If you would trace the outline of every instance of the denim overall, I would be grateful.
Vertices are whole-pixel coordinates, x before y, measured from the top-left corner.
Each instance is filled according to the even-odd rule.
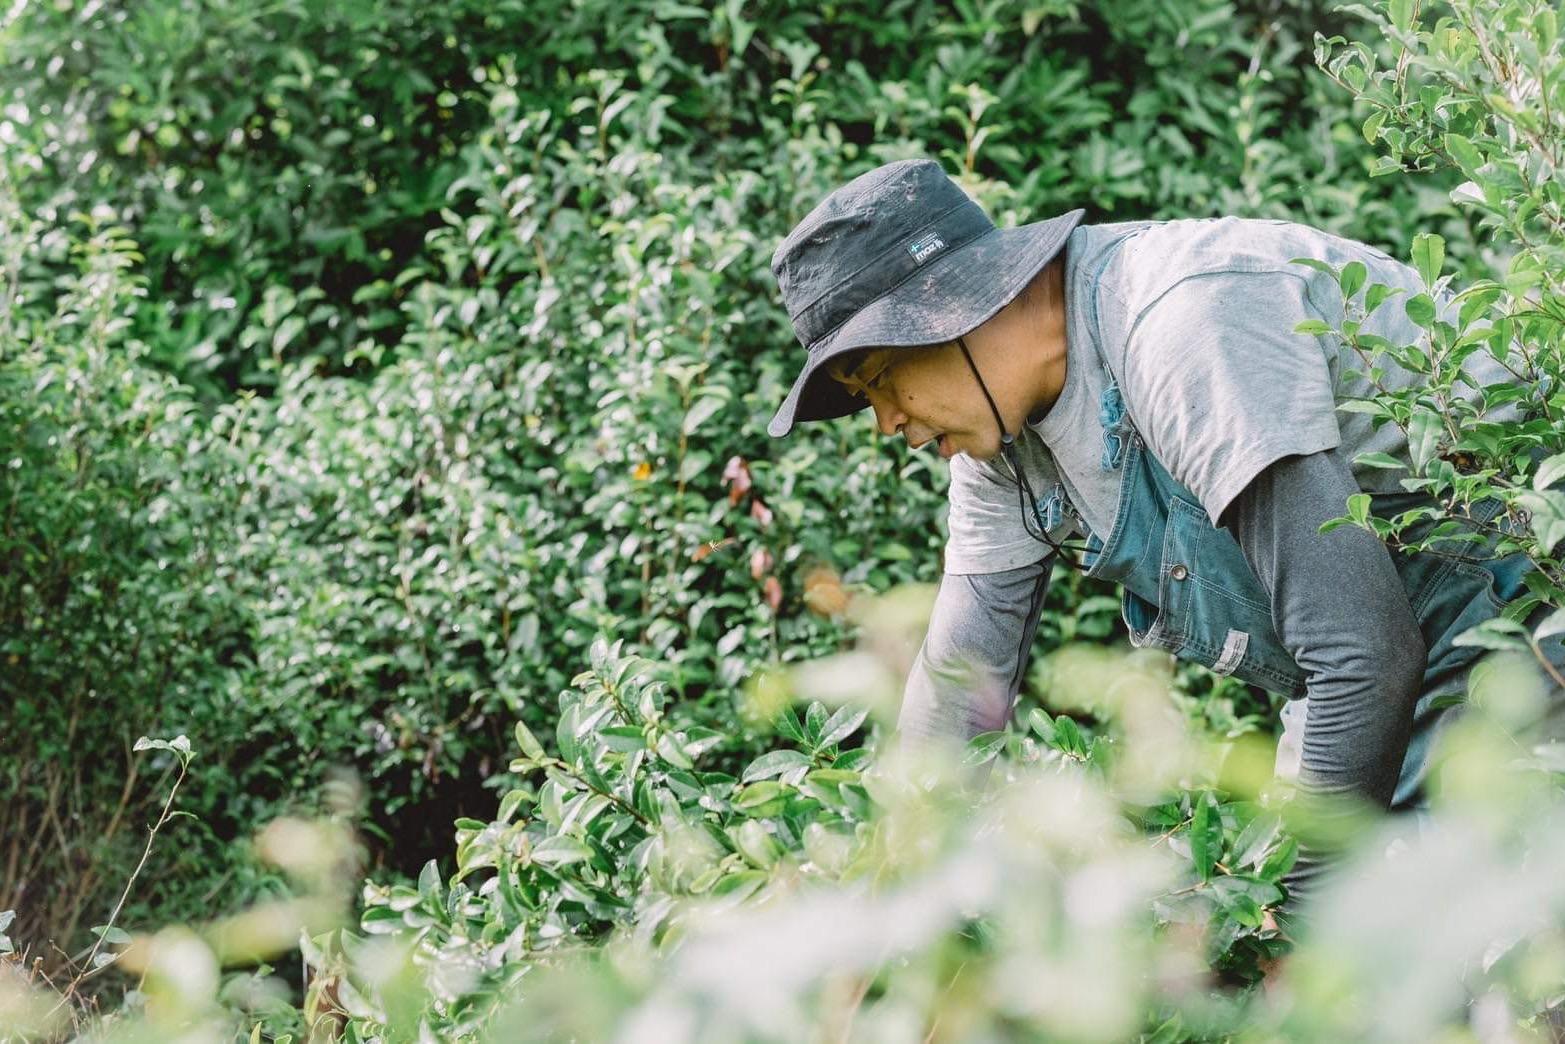
[[[1086,574],[1122,585],[1122,613],[1133,645],[1158,648],[1297,701],[1306,695],[1306,677],[1274,633],[1268,596],[1230,532],[1213,525],[1196,496],[1173,478],[1145,446],[1125,409],[1113,374],[1099,404],[1104,444],[1101,467],[1122,472],[1117,512],[1106,538],[1087,530]],[[1392,807],[1407,807],[1418,802],[1436,726],[1455,696],[1465,694],[1466,672],[1484,650],[1454,645],[1455,636],[1498,613],[1506,602],[1521,592],[1530,564],[1523,554],[1494,558],[1482,543],[1449,543],[1457,551],[1394,556],[1394,561],[1428,648],[1428,660],[1411,739]],[[1373,509],[1384,514],[1415,505],[1420,494],[1391,494],[1375,496]],[[1059,486],[1039,509],[1041,523],[1071,510]],[[1502,505],[1488,500],[1474,510],[1477,523],[1489,522]]]

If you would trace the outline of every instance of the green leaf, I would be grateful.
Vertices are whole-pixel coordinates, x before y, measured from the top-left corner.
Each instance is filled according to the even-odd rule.
[[[1226,906],[1229,913],[1239,924],[1252,929],[1260,927],[1263,922],[1263,913],[1261,907],[1254,899],[1247,895],[1240,894],[1231,897]]]
[[[1267,851],[1280,833],[1281,819],[1277,812],[1263,811],[1254,817],[1240,833],[1233,845],[1234,856],[1233,869],[1253,867],[1263,859]]]
[[[435,859],[428,860],[421,870],[417,883],[419,893],[423,896],[439,899],[443,893],[443,884]]]
[[[963,760],[965,765],[978,765],[986,763],[994,758],[1005,745],[1007,734],[1003,731],[991,731],[978,734],[968,742]]]
[[[759,820],[751,819],[742,823],[732,836],[741,854],[754,865],[763,869],[768,868],[776,862],[782,851],[775,839],[766,829]]]
[[[828,717],[825,706],[819,701],[813,701],[806,710],[804,726],[807,745],[817,747]]]
[[[1385,121],[1387,115],[1386,110],[1376,109],[1364,122],[1362,126],[1362,133],[1366,141],[1370,144],[1374,144]]]
[[[172,740],[152,739],[146,736],[139,737],[133,745],[133,751],[137,752],[152,749],[169,751],[179,756],[181,760],[188,763],[193,753],[188,737],[182,734],[177,736]]]
[[[1376,311],[1389,297],[1406,292],[1403,288],[1393,287],[1383,284],[1376,283],[1369,286],[1365,294],[1365,314],[1369,315]]]
[[[1410,320],[1423,329],[1429,329],[1433,326],[1436,315],[1435,305],[1431,297],[1426,293],[1420,293],[1408,299],[1404,305],[1405,312]]]
[[[675,737],[671,733],[665,732],[658,736],[656,744],[656,752],[665,762],[676,767],[686,769],[692,768],[693,764]]]
[[[846,783],[857,783],[862,781],[862,773],[853,770],[834,769],[816,769],[809,772],[805,778],[809,781],[826,785],[834,786]]]
[[[1470,140],[1459,134],[1449,133],[1444,136],[1443,141],[1445,150],[1468,177],[1473,177],[1484,163],[1483,156]]]
[[[1421,410],[1411,417],[1408,425],[1409,451],[1415,473],[1422,473],[1438,449],[1439,437],[1442,431],[1439,417],[1431,411]]]
[[[1299,839],[1295,837],[1285,837],[1281,843],[1271,850],[1271,855],[1267,855],[1257,874],[1269,881],[1279,881],[1299,858]]]
[[[1336,268],[1328,263],[1314,258],[1297,257],[1290,259],[1290,264],[1298,264],[1332,276],[1336,279],[1337,273]]]
[[[1456,646],[1477,647],[1500,651],[1513,650],[1527,651],[1529,647],[1525,639],[1527,635],[1526,628],[1517,622],[1497,616],[1459,634],[1453,641]]]
[[[1384,452],[1365,452],[1354,457],[1354,464],[1363,466],[1389,470],[1402,470],[1407,468],[1407,463],[1399,460]]]
[[[1529,526],[1544,554],[1552,554],[1555,548],[1565,537],[1565,492],[1552,490],[1525,492],[1516,496],[1516,504],[1531,514]]]
[[[777,724],[778,731],[786,738],[797,743],[806,743],[806,733],[793,707],[785,707],[782,712],[778,715]]]
[[[1203,794],[1198,799],[1189,834],[1192,859],[1197,873],[1203,881],[1210,880],[1214,869],[1222,854],[1222,830],[1221,817],[1216,805],[1215,797],[1208,792]]]
[[[527,757],[534,759],[541,760],[547,757],[544,749],[531,731],[524,723],[517,722],[515,726],[515,737],[520,748]]]
[[[780,775],[793,769],[809,765],[812,761],[805,753],[796,750],[787,749],[773,751],[763,755],[751,763],[742,773],[741,780],[746,783],[757,780],[761,780]]]
[[[1555,485],[1561,478],[1565,478],[1565,452],[1548,457],[1539,464],[1538,469],[1533,478],[1532,485],[1536,491],[1544,491]]]
[[[1540,641],[1558,634],[1565,633],[1565,609],[1557,609],[1538,626],[1533,636],[1535,640]],[[1,923],[0,928],[5,927]]]
[[[1473,288],[1461,294],[1461,303],[1458,321],[1460,326],[1464,331],[1477,318],[1488,310],[1503,293],[1503,288],[1496,286],[1490,286],[1479,288]]]
[[[1294,332],[1303,334],[1318,335],[1324,335],[1334,333],[1334,327],[1322,320],[1313,318],[1300,321],[1294,328]]]
[[[835,745],[858,729],[867,716],[867,709],[848,705],[840,708],[830,717],[823,727],[821,736],[816,746],[820,749]]]
[[[703,423],[719,411],[726,403],[725,399],[715,396],[702,396],[692,405],[684,417],[681,427],[682,433],[687,436],[695,433]]]
[[[1445,250],[1444,238],[1435,233],[1422,233],[1415,236],[1412,245],[1412,257],[1414,264],[1426,288],[1433,288],[1439,277],[1443,265]]]
[[[1087,745],[1078,724],[1073,718],[1062,715],[1055,719],[1055,742],[1051,745],[1056,749],[1075,758],[1084,759],[1087,754]]]
[[[384,905],[368,907],[360,917],[360,926],[363,931],[371,935],[391,934],[402,930],[406,925],[401,911]]]
[[[602,728],[599,732],[599,736],[610,750],[623,753],[628,753],[644,749],[647,745],[645,736],[641,727],[630,725],[616,725]]]
[[[1052,745],[1056,737],[1054,721],[1042,708],[1035,707],[1029,713],[1028,721],[1030,729],[1045,743]]]
[[[126,932],[118,927],[104,925],[91,928],[92,933],[96,935],[105,943],[111,945],[122,945],[129,944],[133,938]]]
[[[745,787],[734,796],[733,803],[735,808],[754,812],[764,806],[770,805],[786,795],[783,785],[775,780],[763,780]]]
[[[710,890],[710,894],[716,897],[731,897],[736,899],[751,895],[769,879],[769,875],[763,870],[751,869],[728,874],[718,879]]]
[[[1292,837],[1287,837],[1272,850],[1256,873],[1270,882],[1278,880],[1290,870],[1296,861],[1298,853],[1298,841]]]
[[[1363,286],[1367,278],[1367,268],[1362,262],[1352,261],[1344,265],[1338,276],[1339,285],[1345,299],[1350,299],[1356,295]]]
[[[1387,414],[1387,407],[1371,399],[1348,399],[1336,405],[1336,410],[1340,412],[1366,414],[1372,416],[1382,416]]]
[[[562,835],[555,835],[545,839],[532,849],[531,856],[533,861],[549,867],[555,867],[590,860],[593,855],[592,849],[584,842],[573,837]]]

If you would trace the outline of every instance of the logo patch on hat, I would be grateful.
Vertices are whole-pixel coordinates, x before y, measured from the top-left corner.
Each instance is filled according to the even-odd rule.
[[[934,255],[946,247],[946,243],[938,233],[930,232],[916,238],[907,245],[907,249],[915,262],[921,265]]]

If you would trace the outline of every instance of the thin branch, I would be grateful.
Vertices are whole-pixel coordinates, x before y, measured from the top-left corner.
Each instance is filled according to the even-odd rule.
[[[71,1000],[81,984],[102,969],[93,967],[93,963],[101,949],[105,937],[114,926],[136,881],[139,877],[151,855],[157,835],[173,816],[173,805],[179,788],[188,773],[188,756],[177,755],[180,759],[180,771],[171,788],[167,799],[158,819],[149,829],[148,839],[141,857],[131,874],[107,922],[87,956],[85,966],[72,980],[51,1012],[50,1017]]]

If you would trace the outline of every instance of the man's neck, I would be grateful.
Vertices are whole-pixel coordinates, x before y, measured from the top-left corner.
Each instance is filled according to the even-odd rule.
[[[1067,378],[1067,334],[1064,289],[1065,259],[1063,253],[1046,267],[1030,290],[1028,323],[1034,334],[1037,352],[1032,370],[1032,389],[1029,399],[1032,404],[1027,413],[1028,423],[1035,424],[1043,419],[1060,396]]]

